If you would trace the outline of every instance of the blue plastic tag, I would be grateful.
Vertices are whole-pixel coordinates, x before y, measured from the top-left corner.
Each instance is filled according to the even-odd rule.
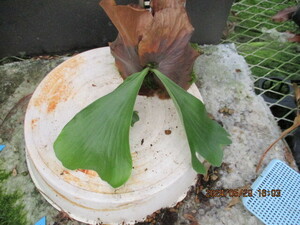
[[[247,209],[264,223],[267,225],[296,225],[300,224],[300,174],[281,161],[274,159],[270,163],[252,185],[253,196],[249,197],[245,197],[242,199],[244,205]]]
[[[46,216],[45,216],[43,217],[39,220],[39,221],[34,224],[36,225],[46,225]]]
[[[0,145],[0,152],[7,146],[5,145]]]

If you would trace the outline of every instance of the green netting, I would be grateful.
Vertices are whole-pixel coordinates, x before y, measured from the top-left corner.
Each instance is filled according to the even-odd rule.
[[[292,0],[237,0],[233,5],[229,18],[229,23],[230,31],[224,42],[232,42],[236,44],[239,53],[244,56],[248,64],[255,79],[255,90],[257,94],[263,95],[274,101],[268,103],[279,124],[283,128],[288,127],[292,122],[295,115],[295,110],[291,103],[289,104],[292,100],[293,91],[291,87],[292,82],[300,84],[300,43],[282,42],[281,38],[275,33],[270,34],[270,30],[274,29],[279,32],[285,32],[300,33],[299,27],[292,21],[288,21],[280,23],[272,21],[271,18],[279,11],[285,8],[298,5],[300,1]]]

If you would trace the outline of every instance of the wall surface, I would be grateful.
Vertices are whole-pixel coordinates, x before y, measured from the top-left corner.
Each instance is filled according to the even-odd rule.
[[[20,56],[25,55],[29,56],[46,54],[70,52],[77,50],[80,51],[108,45],[108,42],[113,41],[117,35],[117,31],[103,10],[99,5],[99,0],[74,0],[70,1],[64,0],[0,0],[0,58],[8,56]],[[192,38],[192,42],[196,42],[200,44],[217,44],[220,40],[227,18],[233,0],[187,0],[186,6],[191,22],[195,28],[195,31]],[[138,3],[138,0],[116,0],[117,4]]]
[[[117,32],[102,8],[98,5],[100,0],[74,0],[70,1],[62,0],[0,0],[0,58],[12,55],[34,55],[52,53],[58,53],[76,50],[83,50],[98,47],[107,46],[108,42],[112,41],[116,38]],[[118,4],[125,4],[131,2],[139,2],[136,0],[117,0]]]

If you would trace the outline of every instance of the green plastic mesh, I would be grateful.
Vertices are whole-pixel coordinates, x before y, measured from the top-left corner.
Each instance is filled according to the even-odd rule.
[[[300,43],[283,42],[284,38],[281,36],[288,36],[285,32],[300,33],[299,27],[292,21],[280,22],[282,23],[274,22],[271,19],[277,12],[288,7],[297,6],[300,2],[293,0],[237,0],[233,5],[230,15],[228,24],[227,32],[225,32],[224,42],[232,42],[236,44],[239,53],[244,56],[251,69],[255,82],[255,89],[256,93],[263,96],[274,115],[278,123],[282,129],[286,129],[292,124],[296,111],[293,99],[293,90],[291,86],[292,82],[300,84]]]

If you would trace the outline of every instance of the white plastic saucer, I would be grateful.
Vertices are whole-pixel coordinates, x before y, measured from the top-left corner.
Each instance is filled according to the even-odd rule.
[[[56,158],[53,148],[54,141],[64,126],[75,114],[98,98],[113,91],[123,81],[116,68],[108,46],[88,51],[75,56],[64,62],[48,74],[35,91],[28,106],[25,119],[25,137],[28,169],[35,184],[44,197],[56,208],[65,212],[71,217],[79,221],[91,224],[103,223],[107,224],[130,223],[144,220],[146,216],[161,208],[171,206],[183,199],[190,187],[195,182],[196,174],[191,166],[191,157],[185,133],[172,100],[161,100],[156,97],[149,98],[138,96],[135,107],[140,119],[130,131],[130,140],[133,163],[132,175],[126,184],[117,189],[110,187],[106,182],[102,181],[94,171],[69,170],[63,167],[60,161]],[[193,85],[188,91],[196,97],[201,98],[197,86]]]

